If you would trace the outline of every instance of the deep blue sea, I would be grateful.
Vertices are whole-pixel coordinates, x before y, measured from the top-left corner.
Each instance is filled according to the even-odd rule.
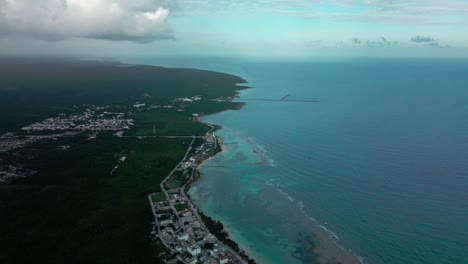
[[[339,251],[350,252],[365,263],[418,264],[468,263],[468,60],[441,59],[321,59],[305,61],[291,61],[194,58],[139,58],[124,61],[160,65],[209,69],[235,74],[245,78],[253,88],[241,92],[241,98],[280,98],[321,100],[315,103],[249,101],[241,111],[229,111],[204,118],[208,122],[222,125],[223,129],[216,133],[225,141],[226,151],[206,164],[202,178],[190,191],[196,203],[207,214],[224,222],[235,240],[261,264],[308,263],[335,263],[349,258],[341,258]]]

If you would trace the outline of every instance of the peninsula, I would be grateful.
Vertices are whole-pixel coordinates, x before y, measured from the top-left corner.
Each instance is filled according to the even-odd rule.
[[[6,58],[0,60],[0,213],[0,263],[19,263],[36,261],[80,263],[254,263],[223,230],[222,224],[201,213],[192,203],[186,192],[191,183],[200,176],[198,168],[202,162],[220,151],[222,142],[213,133],[216,127],[199,121],[201,116],[231,109],[241,109],[242,103],[231,102],[246,81],[236,76],[215,72],[191,69],[174,69],[142,65],[128,65],[112,61],[100,61],[57,59],[53,60]]]

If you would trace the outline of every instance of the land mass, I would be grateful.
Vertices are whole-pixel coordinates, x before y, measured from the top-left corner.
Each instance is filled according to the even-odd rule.
[[[184,210],[200,218],[205,238],[212,233],[219,236],[211,241],[219,242],[207,244],[192,239],[202,252],[220,252],[211,258],[219,261],[227,259],[235,263],[249,261],[246,255],[242,261],[235,251],[242,253],[237,244],[230,242],[220,229],[219,223],[197,212],[184,191],[199,175],[196,164],[217,153],[219,147],[211,146],[219,140],[212,134],[214,127],[199,121],[201,116],[231,109],[239,109],[243,104],[231,102],[246,81],[236,76],[208,71],[189,69],[177,69],[140,65],[128,65],[112,61],[21,59],[0,59],[0,216],[0,263],[23,263],[37,261],[53,263],[159,263],[174,261],[188,262],[199,259],[201,254],[192,254],[184,249],[174,253],[161,237],[161,227],[154,215],[155,203],[173,198],[177,189],[187,202],[174,205],[174,215],[162,215],[166,220],[179,217],[176,212]],[[193,166],[180,167],[187,157],[195,159]],[[152,199],[156,193],[166,194],[157,201]],[[188,228],[183,226],[178,230],[171,227],[174,232],[186,232]]]

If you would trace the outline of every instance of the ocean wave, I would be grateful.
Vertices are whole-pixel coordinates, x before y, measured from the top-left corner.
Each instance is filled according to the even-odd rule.
[[[267,181],[266,180],[265,184],[276,191],[291,202],[298,201],[295,203],[298,209],[304,216],[329,234],[330,239],[339,247],[343,250],[348,251],[356,257],[360,263],[364,264],[365,262],[363,257],[355,254],[349,249],[344,248],[339,242],[341,238],[337,234],[325,226],[319,223],[316,219],[308,214],[305,210],[304,202],[298,199],[283,189],[279,183],[275,179],[271,179]],[[328,223],[324,223],[325,225]]]
[[[323,225],[319,225],[320,227],[321,228],[329,233],[331,237],[337,240],[341,240],[340,239],[334,232],[330,230],[326,227]]]
[[[246,141],[251,147],[254,153],[261,159],[262,163],[267,164],[272,167],[274,167],[278,166],[278,162],[271,158],[271,152],[268,151],[266,147],[257,143],[251,138],[247,138]]]
[[[268,162],[271,167],[277,167],[278,165],[278,163],[274,160],[270,158],[269,160],[268,158]]]

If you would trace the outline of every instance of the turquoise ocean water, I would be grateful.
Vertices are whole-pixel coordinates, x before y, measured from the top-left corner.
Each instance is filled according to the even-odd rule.
[[[456,60],[404,59],[323,59],[312,61],[261,61],[233,59],[141,58],[124,61],[161,65],[209,69],[235,74],[248,80],[253,89],[242,91],[241,98],[280,98],[289,94],[291,99],[318,99],[320,103],[267,102],[249,101],[241,111],[229,111],[207,117],[205,121],[224,126],[217,134],[225,141],[226,152],[206,164],[203,177],[190,191],[196,203],[207,214],[224,222],[235,240],[261,263],[314,263],[323,260],[322,255],[334,255],[327,247],[331,242],[339,244],[344,250],[350,250],[366,263],[435,263],[468,263],[468,61]],[[326,237],[317,233],[317,229],[326,232]]]

